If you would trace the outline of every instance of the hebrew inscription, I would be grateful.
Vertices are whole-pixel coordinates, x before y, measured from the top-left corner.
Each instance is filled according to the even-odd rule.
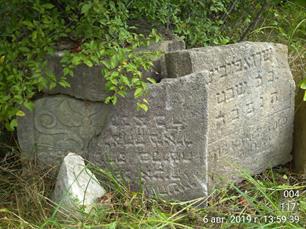
[[[114,109],[105,130],[90,146],[90,160],[121,172],[133,189],[139,189],[141,183],[146,193],[151,194],[157,193],[167,198],[184,199],[196,198],[207,194],[206,159],[205,149],[207,145],[206,136],[207,131],[206,112],[207,97],[205,93],[205,83],[203,77],[188,77],[174,80],[164,80],[159,84],[151,86],[148,98],[150,108],[148,112],[136,111],[133,99],[127,99],[120,102]]]
[[[245,42],[245,43],[216,47],[199,48],[166,54],[166,61],[170,63],[168,71],[172,77],[180,76],[183,69],[190,69],[205,78],[207,87],[208,101],[208,159],[209,184],[211,188],[220,182],[224,183],[224,180],[239,180],[236,170],[243,169],[249,170],[253,173],[258,173],[267,168],[289,161],[292,142],[292,137],[294,85],[287,60],[287,48],[283,45],[267,43],[257,43]],[[187,52],[189,56],[189,63],[185,61]],[[171,64],[172,59],[176,59],[176,65]],[[188,64],[192,66],[185,67]]]
[[[170,52],[165,55],[166,73],[172,79],[163,79],[160,83],[149,86],[149,92],[146,98],[149,103],[149,112],[136,111],[135,102],[132,95],[120,100],[116,106],[108,106],[101,103],[78,100],[71,97],[85,98],[72,93],[70,97],[59,95],[42,98],[35,101],[35,110],[19,120],[18,137],[22,150],[30,155],[34,152],[40,160],[47,164],[51,164],[71,151],[82,155],[99,166],[110,169],[127,182],[132,190],[142,189],[149,195],[158,194],[166,198],[182,200],[188,200],[205,196],[216,186],[223,185],[230,181],[239,181],[241,177],[238,171],[247,170],[254,174],[259,173],[268,168],[288,162],[291,158],[292,137],[294,108],[294,84],[287,60],[287,47],[280,44],[253,42],[245,42],[231,45],[200,48]],[[91,82],[85,87],[76,81],[75,87],[84,94],[95,83]],[[97,97],[102,95],[89,93]]]
[[[266,43],[248,43],[239,44],[217,47],[211,47],[179,51],[166,54],[166,60],[169,77],[183,76],[175,79],[164,80],[159,84],[151,87],[151,93],[149,97],[150,109],[147,113],[136,112],[131,99],[125,100],[114,109],[112,117],[108,120],[107,130],[92,142],[90,149],[90,160],[95,161],[99,164],[113,168],[125,177],[135,189],[139,188],[139,180],[147,193],[152,194],[156,192],[168,198],[189,199],[205,195],[216,186],[241,179],[237,170],[246,169],[254,173],[258,173],[272,166],[288,162],[290,158],[292,134],[294,85],[288,64],[286,47],[282,45]]]

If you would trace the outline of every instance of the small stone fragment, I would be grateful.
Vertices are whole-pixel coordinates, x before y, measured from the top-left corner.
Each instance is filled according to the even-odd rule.
[[[97,199],[102,197],[106,192],[102,186],[101,186],[93,173],[85,166],[84,159],[78,155],[73,153],[69,153],[64,159],[59,172],[58,175],[55,188],[52,200],[60,206],[60,210],[64,210],[66,212],[71,213],[77,216],[78,214],[78,210],[83,209],[87,213],[89,213],[93,206],[97,203]]]

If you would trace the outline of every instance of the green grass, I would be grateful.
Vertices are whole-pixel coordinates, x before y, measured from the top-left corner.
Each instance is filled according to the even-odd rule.
[[[291,173],[289,169],[282,167],[267,171],[254,177],[245,172],[241,172],[246,180],[237,186],[233,184],[226,188],[216,190],[207,198],[201,198],[185,202],[166,201],[156,197],[148,197],[143,193],[130,191],[127,185],[114,177],[111,173],[96,167],[90,167],[103,181],[103,186],[109,191],[100,201],[100,205],[88,214],[82,213],[82,219],[65,216],[65,212],[61,212],[49,198],[54,186],[54,180],[50,175],[50,171],[42,171],[32,165],[28,164],[25,169],[21,170],[19,161],[13,156],[1,162],[0,171],[0,228],[302,228],[306,223],[306,183],[300,175]],[[294,190],[299,192],[299,196],[288,198],[283,197],[285,190]],[[223,220],[223,223],[213,223],[214,220]],[[293,210],[293,203],[297,204]]]

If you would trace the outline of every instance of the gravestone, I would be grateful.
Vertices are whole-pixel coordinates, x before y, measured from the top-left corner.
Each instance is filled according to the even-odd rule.
[[[160,84],[150,85],[148,99],[150,106],[149,112],[136,111],[135,102],[132,98],[121,100],[112,110],[104,130],[99,137],[95,138],[89,145],[89,160],[103,167],[114,168],[114,172],[119,171],[131,184],[133,190],[140,189],[140,177],[142,181],[146,192],[152,194],[156,191],[159,195],[171,197],[177,199],[183,198],[188,199],[207,194],[206,168],[207,128],[207,99],[203,77],[187,77],[173,80],[163,80]]]
[[[146,112],[136,110],[133,96],[120,100],[114,108],[101,102],[90,102],[76,99],[77,95],[72,93],[73,97],[62,95],[48,96],[35,101],[35,111],[26,113],[25,117],[20,118],[17,132],[20,146],[24,155],[30,157],[35,156],[46,165],[58,165],[67,152],[74,152],[97,164],[111,168],[128,180],[134,190],[142,188],[150,195],[156,193],[166,198],[186,200],[207,195],[214,187],[242,179],[238,170],[247,169],[253,174],[261,172],[267,168],[288,162],[291,158],[294,105],[294,84],[287,60],[287,47],[279,44],[251,42],[246,42],[232,45],[192,49],[173,52],[166,54],[167,75],[171,78],[149,86],[149,93],[146,97],[151,108]],[[79,87],[87,91],[85,86]]]
[[[210,178],[215,180],[215,176],[222,173],[231,176],[229,166],[219,166],[221,161],[240,164],[249,169],[254,173],[258,173],[269,167],[288,162],[291,158],[294,105],[294,85],[287,58],[287,47],[280,44],[253,42],[245,42],[237,44],[215,47],[200,48],[166,54],[166,59],[169,77],[178,77],[182,75],[203,70],[207,81],[209,98],[208,102],[210,107],[209,112],[209,143],[210,164],[216,167]]]
[[[246,42],[233,45],[193,49],[166,54],[167,71],[169,76],[179,78],[162,80],[160,84],[151,86],[148,98],[150,109],[147,113],[135,110],[132,99],[123,100],[114,108],[108,120],[104,131],[89,144],[89,159],[97,164],[111,167],[123,174],[124,178],[130,181],[133,188],[137,189],[140,180],[145,191],[150,194],[157,193],[165,197],[183,200],[199,197],[205,195],[216,186],[241,179],[239,170],[246,169],[253,174],[261,172],[268,168],[291,161],[292,138],[294,105],[294,84],[287,60],[287,47],[279,44]]]
[[[69,95],[76,98],[85,100],[94,101],[99,101],[103,102],[106,97],[110,95],[105,88],[105,79],[101,73],[102,67],[100,66],[95,66],[90,68],[84,64],[76,67],[74,71],[74,77],[68,77],[67,81],[70,83],[70,87],[64,88],[59,85],[55,88],[45,92],[52,95],[56,94],[60,94]],[[138,49],[138,51],[160,51],[166,53],[172,51],[180,50],[185,48],[185,45],[183,41],[175,40],[167,40],[169,41],[164,41],[150,45],[149,47]],[[161,78],[165,78],[167,74],[166,70],[164,53],[161,56],[154,61],[154,64],[152,69],[143,73],[144,77],[150,77],[155,78],[158,82]],[[48,58],[48,69],[55,73],[56,78],[59,79],[63,74],[63,69],[60,63],[62,53],[58,52],[53,56]]]
[[[92,138],[100,133],[103,127],[108,111],[108,107],[102,103],[86,102],[62,95],[44,97],[34,101],[34,112],[27,111],[25,116],[19,118],[17,132],[19,144],[22,152],[22,156],[26,159],[31,159],[36,158],[41,165],[45,166],[59,166],[64,156],[69,152],[73,152],[86,157],[87,153],[87,147]]]

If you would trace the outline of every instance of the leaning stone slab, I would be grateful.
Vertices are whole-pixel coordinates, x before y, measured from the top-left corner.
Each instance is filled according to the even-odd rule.
[[[101,66],[89,67],[85,65],[79,65],[74,71],[74,76],[67,79],[70,84],[70,87],[64,88],[59,85],[55,88],[46,92],[49,94],[60,94],[69,95],[80,99],[92,101],[99,101],[103,102],[106,97],[110,95],[105,88],[105,79],[101,73],[102,68]],[[154,44],[148,47],[143,49],[139,49],[139,51],[144,50],[156,51],[160,51],[166,53],[172,51],[180,50],[185,48],[185,45],[183,41],[172,40],[170,41],[165,41]],[[164,55],[154,61],[154,65],[152,70],[143,73],[145,77],[151,77],[157,80],[161,78],[165,78],[167,73],[166,70]],[[57,53],[57,54],[53,56],[48,58],[48,69],[54,72],[58,80],[63,74],[63,70],[60,63],[61,53]]]
[[[133,188],[143,187],[147,193],[152,194],[157,193],[167,198],[183,200],[201,197],[217,186],[228,182],[241,180],[239,171],[245,169],[253,174],[261,172],[268,168],[291,161],[292,138],[294,105],[294,84],[287,60],[287,47],[283,45],[267,43],[242,43],[233,45],[195,49],[166,54],[166,62],[173,61],[174,67],[170,65],[169,69],[172,76],[177,77],[186,74],[191,74],[180,78],[162,80],[159,84],[150,86],[150,93],[147,99],[150,105],[150,110],[146,113],[135,111],[132,99],[123,100],[114,109],[102,134],[90,143],[89,159],[98,164],[111,167],[121,172],[126,179],[130,181]]]
[[[64,159],[60,168],[57,178],[55,188],[53,194],[52,200],[59,206],[59,211],[64,211],[65,214],[77,216],[77,218],[80,214],[80,210],[83,209],[87,213],[89,213],[91,209],[97,205],[97,200],[103,196],[106,192],[100,184],[94,174],[85,166],[84,159],[80,156],[73,153],[69,153]]]
[[[87,153],[87,147],[92,138],[100,133],[104,125],[104,122],[108,112],[108,107],[102,103],[87,102],[75,99],[67,96],[58,95],[56,96],[44,97],[39,99],[34,102],[34,110],[31,112],[27,111],[24,117],[19,118],[17,132],[19,144],[24,158],[29,159],[35,158],[45,166],[59,166],[64,156],[69,152],[73,152],[86,157]]]

